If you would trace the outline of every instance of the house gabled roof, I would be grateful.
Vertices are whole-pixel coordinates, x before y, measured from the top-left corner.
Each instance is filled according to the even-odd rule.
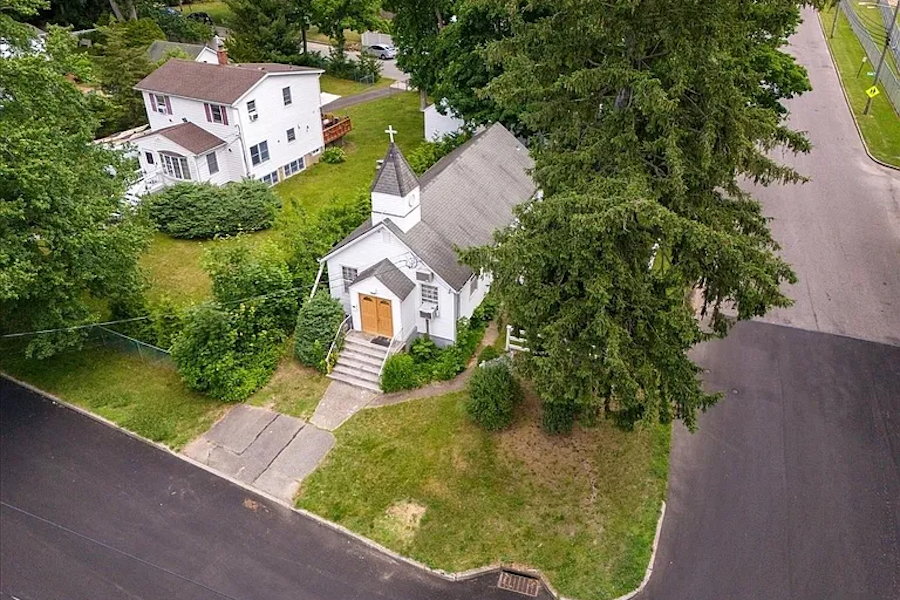
[[[394,142],[391,142],[373,183],[370,191],[403,197],[419,185],[418,179],[401,152]]]
[[[384,285],[401,300],[405,299],[415,288],[414,283],[395,265],[389,259],[384,259],[359,273],[353,283],[360,282],[373,276]]]
[[[195,155],[199,155],[226,144],[224,140],[203,129],[191,122],[186,122],[159,130],[147,133],[149,135],[159,135],[166,138]]]
[[[271,73],[301,72],[308,73],[322,73],[319,69],[289,65],[277,65],[273,63],[248,63],[241,65],[227,65],[213,64],[177,59],[171,59],[139,82],[133,89],[199,100],[220,104],[231,105]]]
[[[388,229],[442,279],[455,290],[459,291],[473,275],[471,268],[459,262],[456,249],[492,243],[494,231],[510,224],[513,220],[513,210],[515,206],[532,198],[537,189],[529,173],[534,164],[526,148],[501,124],[493,124],[433,165],[419,180],[421,187],[421,221],[405,232],[388,218],[379,223]],[[377,227],[370,218],[335,246],[326,258],[356,241]]]
[[[175,50],[181,50],[193,60],[207,47],[202,44],[193,44],[167,41],[165,40],[155,40],[149,47],[147,51],[148,58],[151,62],[155,63],[161,60],[165,57],[167,52]]]

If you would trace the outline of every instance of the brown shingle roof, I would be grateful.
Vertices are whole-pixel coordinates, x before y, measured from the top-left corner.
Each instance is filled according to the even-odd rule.
[[[183,123],[154,132],[168,139],[196,155],[201,154],[225,144],[225,141],[209,132],[190,122]]]
[[[221,65],[175,59],[171,59],[139,82],[134,89],[212,102],[220,104],[231,105],[269,73],[292,72],[322,72],[318,69],[273,63],[246,63],[242,65]]]

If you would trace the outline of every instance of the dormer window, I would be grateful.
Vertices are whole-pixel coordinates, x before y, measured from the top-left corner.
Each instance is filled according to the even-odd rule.
[[[228,121],[226,107],[221,105],[205,103],[205,108],[207,121],[213,123],[228,125]]]
[[[255,100],[251,100],[247,102],[247,108],[249,116],[250,121],[256,121],[259,117],[256,106]]]
[[[171,115],[172,114],[171,104],[168,96],[155,94],[150,94],[151,101],[154,111],[162,114]]]

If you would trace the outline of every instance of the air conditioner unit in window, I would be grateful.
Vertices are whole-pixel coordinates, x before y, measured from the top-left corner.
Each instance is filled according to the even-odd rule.
[[[252,113],[254,114],[250,114],[249,117],[250,121],[253,122],[257,121],[259,116],[257,113]]]
[[[424,307],[420,308],[419,314],[420,318],[427,319],[433,319],[439,317],[439,311],[437,306],[432,306],[428,307]]]
[[[420,282],[431,282],[433,279],[433,274],[429,272],[416,272],[416,280]]]

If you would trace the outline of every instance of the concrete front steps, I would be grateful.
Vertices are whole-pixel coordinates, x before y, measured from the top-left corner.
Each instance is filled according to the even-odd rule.
[[[345,338],[344,347],[333,370],[328,376],[332,379],[376,392],[381,392],[380,383],[380,370],[388,350],[387,348],[373,343],[362,333],[355,331],[350,331]]]

